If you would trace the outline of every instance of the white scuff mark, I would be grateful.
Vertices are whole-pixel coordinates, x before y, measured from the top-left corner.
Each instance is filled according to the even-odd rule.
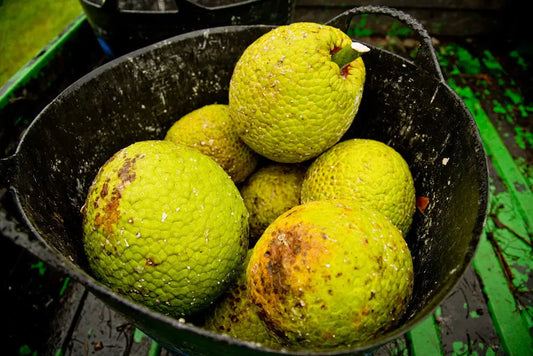
[[[210,31],[209,30],[205,30],[203,33],[204,40],[202,44],[198,48],[202,50],[205,49],[207,45],[207,41],[209,37],[210,33]]]
[[[430,104],[432,104],[434,100],[435,99],[437,94],[439,90],[439,87],[437,86],[430,101]]]
[[[162,214],[162,217],[161,222],[164,222],[168,216],[164,211]]]

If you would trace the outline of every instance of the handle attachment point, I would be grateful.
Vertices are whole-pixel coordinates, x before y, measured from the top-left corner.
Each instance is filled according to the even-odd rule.
[[[350,27],[352,20],[355,16],[367,14],[384,15],[391,17],[401,22],[413,31],[420,42],[420,46],[417,54],[414,60],[415,64],[433,74],[438,80],[445,81],[433,46],[431,38],[425,28],[416,20],[410,15],[399,10],[383,6],[374,6],[370,5],[353,8],[344,12],[330,20],[326,24],[340,29],[347,33]]]

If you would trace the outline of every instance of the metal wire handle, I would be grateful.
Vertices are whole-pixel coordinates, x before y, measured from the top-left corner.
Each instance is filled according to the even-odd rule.
[[[326,25],[332,26],[340,29],[346,32],[349,30],[352,19],[356,16],[365,14],[386,15],[400,21],[415,32],[416,36],[420,42],[420,46],[414,59],[414,63],[435,76],[439,80],[444,81],[444,79],[430,36],[424,27],[416,20],[411,16],[399,10],[382,6],[361,6],[346,11],[328,21]]]

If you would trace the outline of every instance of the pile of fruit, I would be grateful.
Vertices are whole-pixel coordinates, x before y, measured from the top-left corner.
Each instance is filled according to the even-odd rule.
[[[101,167],[90,188],[82,210],[85,253],[94,276],[118,293],[167,315],[197,322],[204,328],[276,349],[309,350],[348,348],[367,343],[396,325],[404,314],[411,297],[413,284],[413,266],[410,252],[404,238],[410,228],[415,208],[415,189],[409,167],[400,154],[386,144],[368,139],[341,139],[355,119],[362,98],[366,73],[362,54],[369,49],[335,28],[313,23],[296,23],[276,28],[258,39],[246,49],[237,63],[230,83],[228,104],[214,104],[199,108],[180,118],[169,128],[164,139],[138,142],[120,150]]]

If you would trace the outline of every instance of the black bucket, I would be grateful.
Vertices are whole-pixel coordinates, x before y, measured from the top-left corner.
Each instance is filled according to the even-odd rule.
[[[27,129],[14,155],[0,160],[1,186],[10,188],[18,208],[36,238],[25,246],[44,261],[71,276],[165,347],[192,355],[266,355],[280,352],[211,332],[155,312],[113,292],[90,275],[82,247],[80,210],[89,186],[99,167],[116,151],[136,141],[161,138],[176,119],[196,108],[213,103],[227,103],[228,87],[234,65],[246,47],[273,27],[261,25],[223,27],[183,34],[128,54],[104,65],[74,83],[47,106]],[[462,101],[444,82],[429,38],[423,28],[408,15],[387,8],[365,7],[351,10],[329,22],[344,29],[355,13],[383,13],[403,21],[416,32],[422,43],[414,62],[374,46],[364,58],[367,69],[367,80],[359,113],[346,136],[372,138],[389,144],[402,154],[413,172],[417,195],[427,197],[430,203],[423,212],[417,211],[407,241],[413,256],[415,273],[414,295],[402,324],[369,343],[350,350],[337,350],[327,354],[352,354],[370,351],[408,331],[429,315],[454,288],[473,258],[487,216],[488,176],[486,155],[474,120]],[[320,354],[315,350],[309,350],[308,354]]]
[[[295,0],[146,0],[80,0],[84,12],[95,34],[106,53],[111,56],[118,56],[137,49],[179,34],[209,27],[216,27],[234,25],[249,25],[253,24],[280,25],[289,23],[292,18]]]

